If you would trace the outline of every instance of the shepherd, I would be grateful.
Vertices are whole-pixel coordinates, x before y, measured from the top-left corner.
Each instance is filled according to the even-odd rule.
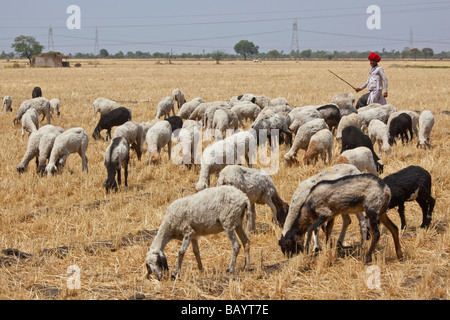
[[[384,105],[387,103],[385,98],[388,96],[388,81],[383,69],[377,64],[380,62],[381,58],[377,53],[371,52],[368,59],[372,68],[369,73],[369,77],[367,81],[359,88],[355,88],[356,93],[367,87],[370,93],[367,101],[367,105],[374,103],[378,103]],[[382,92],[384,88],[384,93]]]

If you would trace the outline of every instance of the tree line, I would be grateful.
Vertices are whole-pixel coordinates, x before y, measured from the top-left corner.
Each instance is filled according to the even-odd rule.
[[[74,54],[70,53],[66,56],[70,58],[81,59],[93,59],[97,58],[106,59],[167,59],[170,61],[173,59],[213,59],[218,63],[222,60],[231,60],[242,59],[247,60],[248,58],[273,60],[296,59],[320,59],[324,60],[343,59],[366,59],[370,51],[324,51],[326,50],[313,51],[310,49],[293,51],[287,52],[275,50],[271,50],[267,52],[259,52],[259,47],[252,42],[247,40],[240,40],[234,47],[235,54],[230,54],[223,50],[216,50],[206,53],[204,52],[195,54],[190,52],[186,53],[176,54],[171,50],[170,52],[157,52],[129,51],[125,53],[121,51],[113,54],[109,53],[106,48],[101,49],[98,54],[78,52]],[[422,49],[405,47],[402,51],[395,50],[387,51],[383,48],[382,52],[377,52],[385,59],[450,59],[450,51],[443,51],[436,54],[432,48],[424,48]],[[29,59],[30,63],[33,55],[37,55],[41,53],[44,47],[34,37],[24,36],[15,37],[14,42],[11,46],[15,51],[7,53],[3,50],[0,54],[0,59],[12,59],[18,56]]]

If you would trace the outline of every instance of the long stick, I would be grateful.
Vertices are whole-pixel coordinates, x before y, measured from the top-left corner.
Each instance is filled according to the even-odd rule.
[[[330,70],[328,68],[328,71],[344,82],[350,86],[355,90],[357,89],[348,82],[337,75]]]

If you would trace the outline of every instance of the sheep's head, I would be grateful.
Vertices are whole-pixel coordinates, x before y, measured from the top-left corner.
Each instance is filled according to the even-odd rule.
[[[376,163],[377,171],[379,174],[383,173],[384,168],[384,164],[382,160],[378,160]]]
[[[19,173],[24,173],[26,169],[23,165],[18,165],[16,168]]]
[[[298,232],[291,230],[290,230],[285,234],[287,235],[282,235],[278,243],[284,255],[285,255],[289,258],[294,257],[292,256],[296,255],[304,250],[302,242],[298,241],[300,237],[299,236]]]
[[[161,159],[160,153],[156,152],[158,151],[154,151],[150,153],[150,162],[153,163],[159,163]]]
[[[427,147],[431,149],[431,147],[429,143],[425,140],[426,141],[419,140],[416,146],[416,147],[420,147],[424,149],[427,149]]]
[[[45,168],[45,173],[46,171],[48,175],[50,175],[55,174],[58,170],[57,171],[57,166],[53,164],[48,164]]]
[[[199,191],[200,191],[207,188],[209,186],[205,183],[207,182],[203,182],[201,181],[197,183],[196,186],[196,190]]]
[[[147,253],[145,261],[147,270],[147,278],[151,278],[149,277],[153,272],[158,279],[159,280],[161,280],[165,272],[169,271],[166,258],[163,252],[159,250],[151,250]]]

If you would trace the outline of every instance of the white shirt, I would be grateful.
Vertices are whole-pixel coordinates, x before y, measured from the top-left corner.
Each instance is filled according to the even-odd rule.
[[[363,89],[367,87],[368,91],[382,90],[383,88],[383,82],[384,84],[384,91],[388,93],[388,81],[384,72],[383,68],[377,65],[378,66],[376,66],[370,70],[368,80],[359,88]]]

